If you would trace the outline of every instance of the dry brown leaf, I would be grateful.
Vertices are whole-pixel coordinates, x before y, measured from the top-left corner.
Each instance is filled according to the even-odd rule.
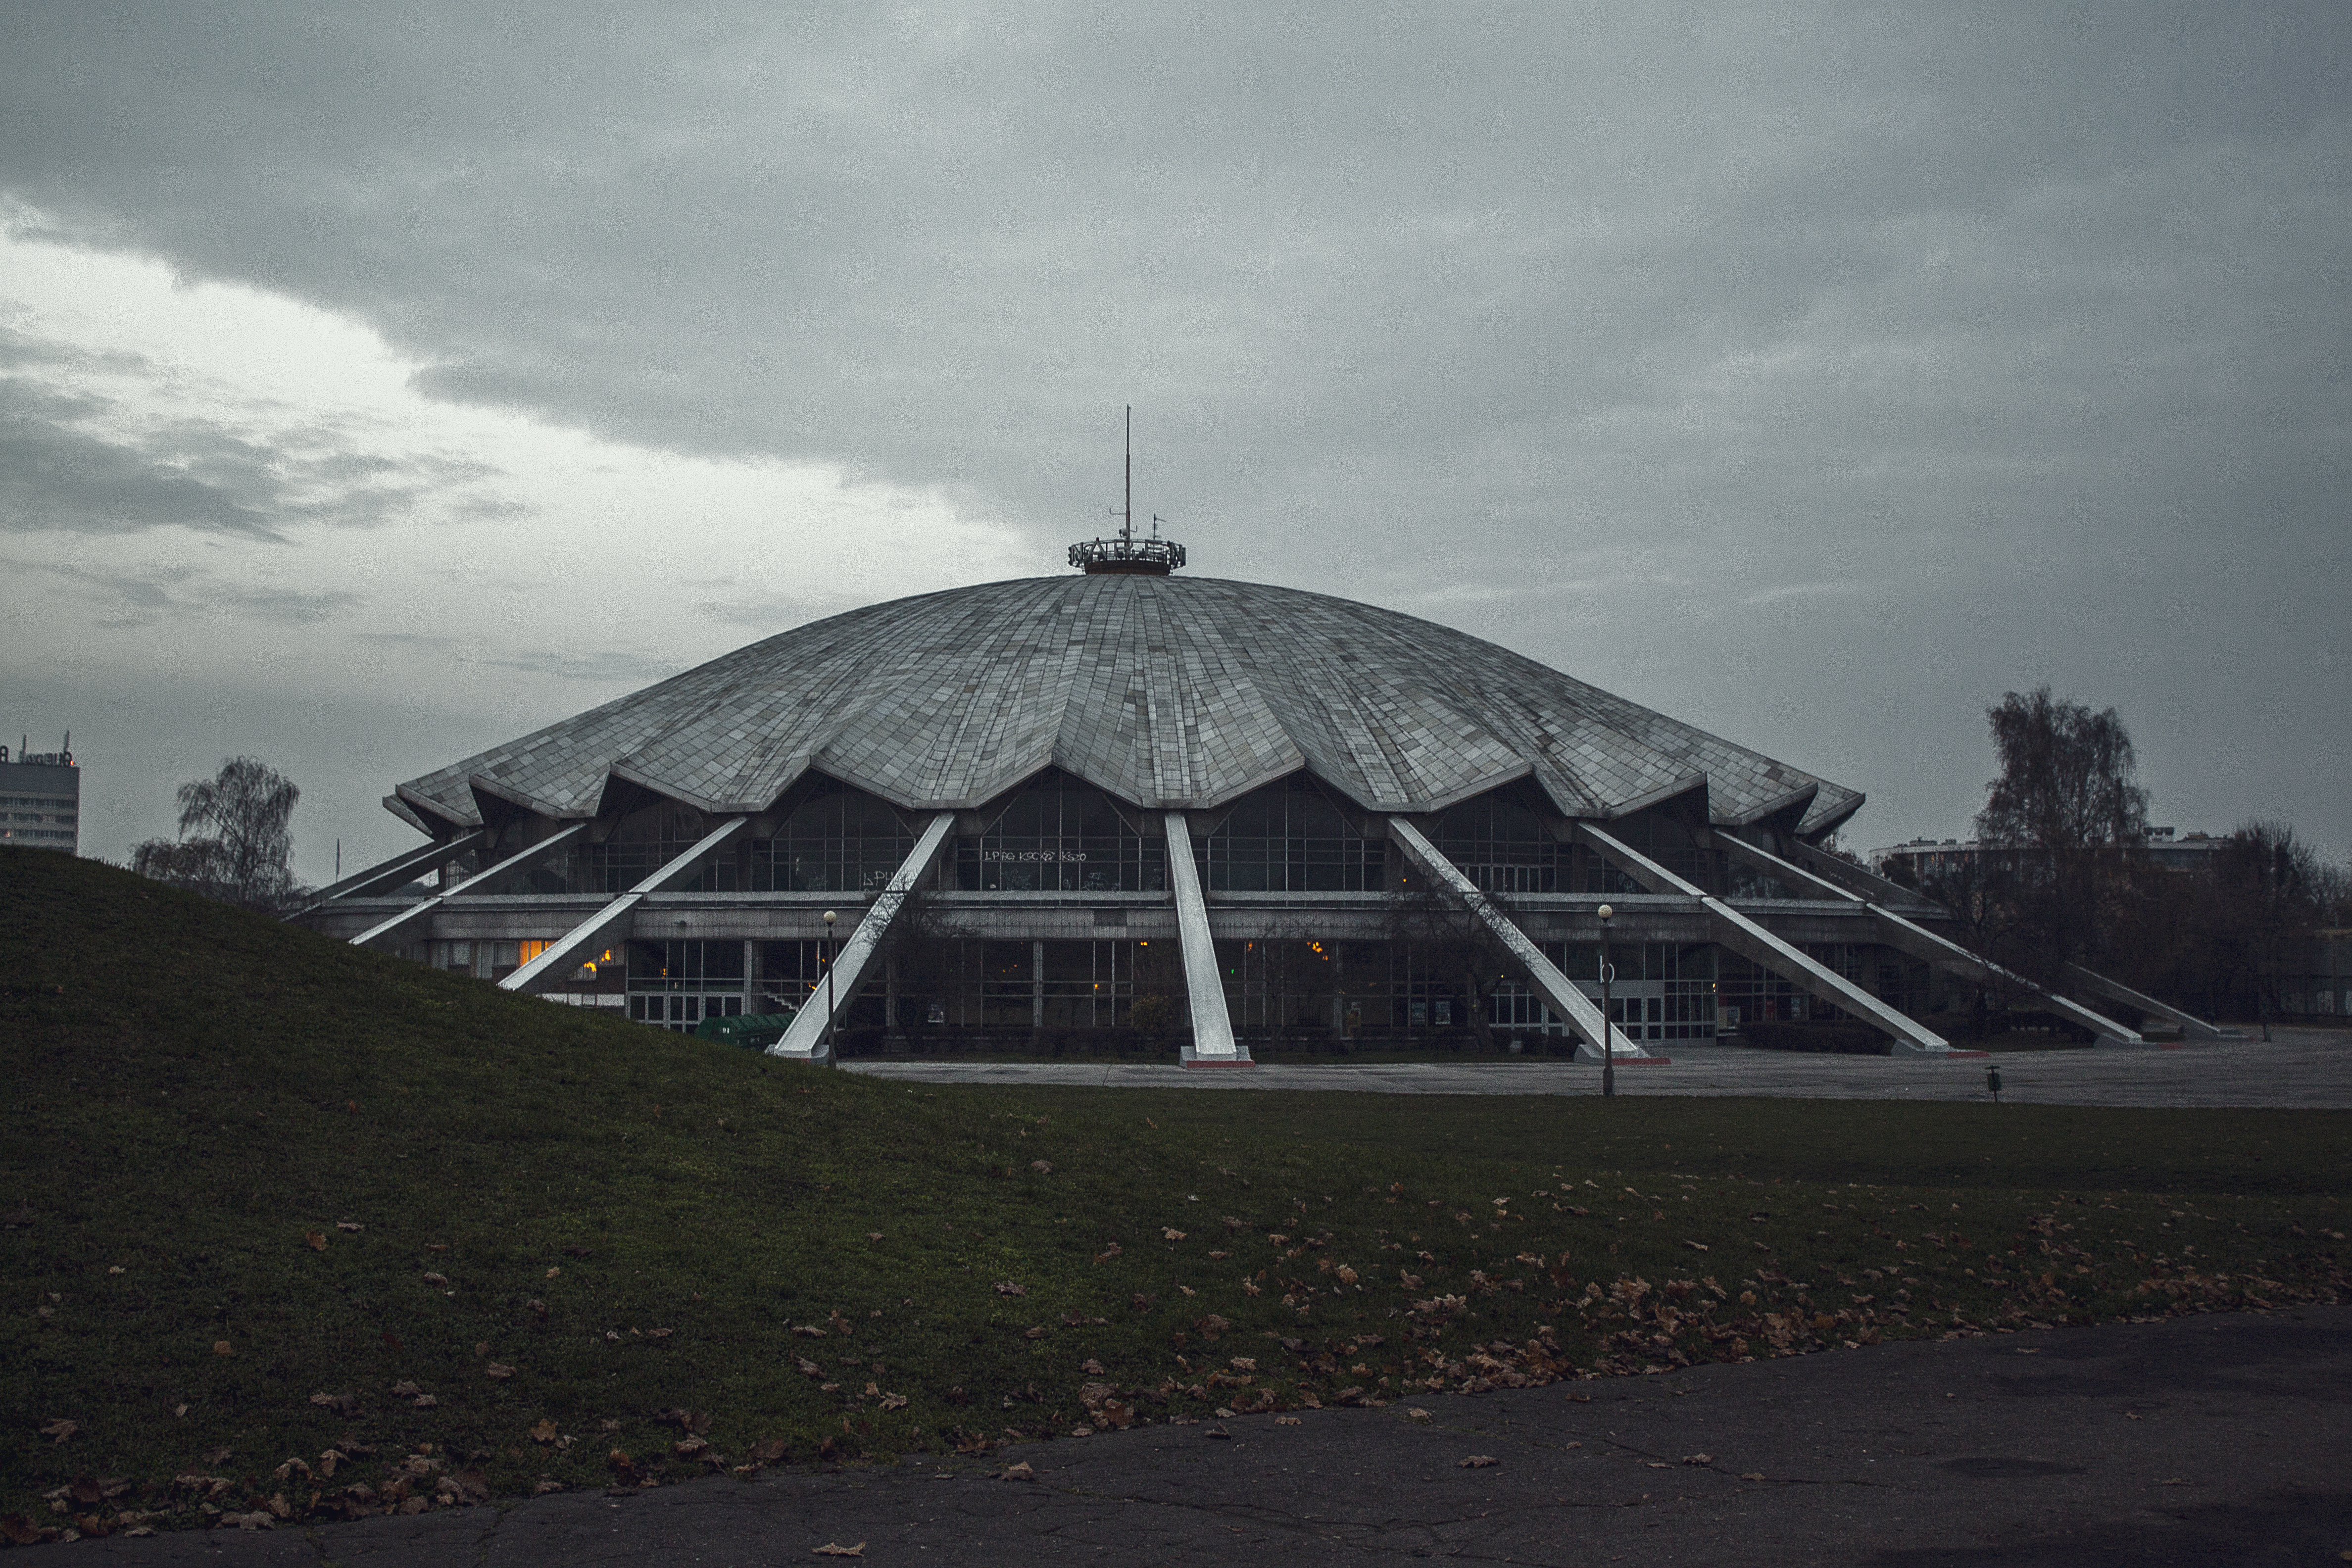
[[[79,1429],[78,1423],[69,1419],[56,1419],[38,1428],[40,1436],[51,1437],[56,1443],[62,1444],[70,1439]]]
[[[1747,1472],[1740,1475],[1741,1480],[1761,1482],[1767,1479],[1762,1472]]]
[[[1187,1234],[1183,1231],[1171,1227],[1163,1227],[1163,1238],[1168,1241],[1172,1242],[1186,1240]]]
[[[404,1380],[393,1385],[390,1391],[395,1397],[413,1398],[423,1393],[421,1386],[412,1381]],[[331,1402],[325,1396],[313,1395],[312,1404]]]
[[[1046,1336],[1048,1331],[1041,1326],[1034,1326],[1024,1331],[1024,1337],[1032,1340],[1040,1340]]]
[[[436,1271],[426,1271],[422,1277],[425,1283],[437,1287],[448,1285],[448,1280],[446,1276]]]
[[[230,1341],[224,1340],[215,1342],[212,1352],[217,1356],[230,1356],[235,1353]]]
[[[992,1288],[997,1294],[1007,1297],[1022,1297],[1026,1295],[1025,1288],[1012,1280],[1006,1279],[996,1282]]]
[[[1501,1462],[1496,1457],[1486,1455],[1472,1455],[1458,1461],[1458,1468],[1482,1468],[1496,1467]]]
[[[542,1418],[530,1428],[530,1435],[534,1441],[542,1444],[552,1444],[560,1435],[558,1426],[550,1418]]]
[[[305,1243],[311,1250],[323,1252],[327,1246],[327,1236],[320,1232],[307,1232],[304,1238]]]
[[[1302,1418],[1295,1415],[1277,1415],[1275,1419],[1276,1425],[1283,1426],[1295,1426],[1302,1425]]]
[[[511,1379],[515,1374],[514,1369],[509,1366],[496,1363],[492,1363],[485,1368],[485,1375],[493,1380],[502,1381]]]
[[[1711,1466],[1714,1462],[1713,1458],[1710,1454],[1700,1453],[1683,1456],[1681,1461],[1684,1465],[1697,1467]]]
[[[360,1233],[363,1228],[362,1225],[357,1222],[344,1220],[336,1223],[336,1229],[347,1233]]]
[[[1030,1167],[1033,1173],[1043,1174],[1051,1174],[1054,1168],[1049,1161],[1039,1159],[1032,1162]]]

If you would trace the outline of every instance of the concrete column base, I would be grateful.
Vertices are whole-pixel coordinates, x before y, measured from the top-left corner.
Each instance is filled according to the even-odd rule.
[[[1237,1044],[1233,1054],[1203,1055],[1188,1045],[1180,1048],[1181,1066],[1189,1068],[1253,1068],[1256,1065],[1245,1047]]]

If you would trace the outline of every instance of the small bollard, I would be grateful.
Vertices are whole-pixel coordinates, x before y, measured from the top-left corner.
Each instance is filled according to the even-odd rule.
[[[2002,1084],[1998,1065],[1989,1065],[1987,1071],[1987,1083],[1993,1099],[1999,1103]]]

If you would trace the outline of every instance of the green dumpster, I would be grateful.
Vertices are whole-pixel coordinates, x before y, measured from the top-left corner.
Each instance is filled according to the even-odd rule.
[[[793,1021],[794,1013],[705,1017],[693,1031],[698,1037],[752,1048],[763,1049],[779,1040]]]

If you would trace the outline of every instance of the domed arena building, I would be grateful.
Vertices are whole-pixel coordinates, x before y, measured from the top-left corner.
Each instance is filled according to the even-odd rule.
[[[320,930],[522,991],[677,1030],[732,1016],[796,1015],[770,1049],[785,1057],[1004,1050],[1160,1051],[1197,1066],[1248,1064],[1253,1045],[1314,1050],[1438,1042],[1597,1056],[1634,1062],[1764,1021],[1853,1018],[1914,1052],[1948,1049],[1935,1022],[1987,967],[1935,931],[1942,912],[1819,847],[1864,801],[1861,792],[1667,718],[1474,637],[1399,613],[1292,588],[1184,575],[1181,546],[1124,535],[1072,548],[1072,574],[957,588],[863,607],[772,637],[656,685],[402,784],[384,803],[429,842],[328,889],[305,920]],[[1613,968],[1606,1030],[1600,999],[1603,936]],[[2068,1002],[2103,1035],[2132,1032]]]

